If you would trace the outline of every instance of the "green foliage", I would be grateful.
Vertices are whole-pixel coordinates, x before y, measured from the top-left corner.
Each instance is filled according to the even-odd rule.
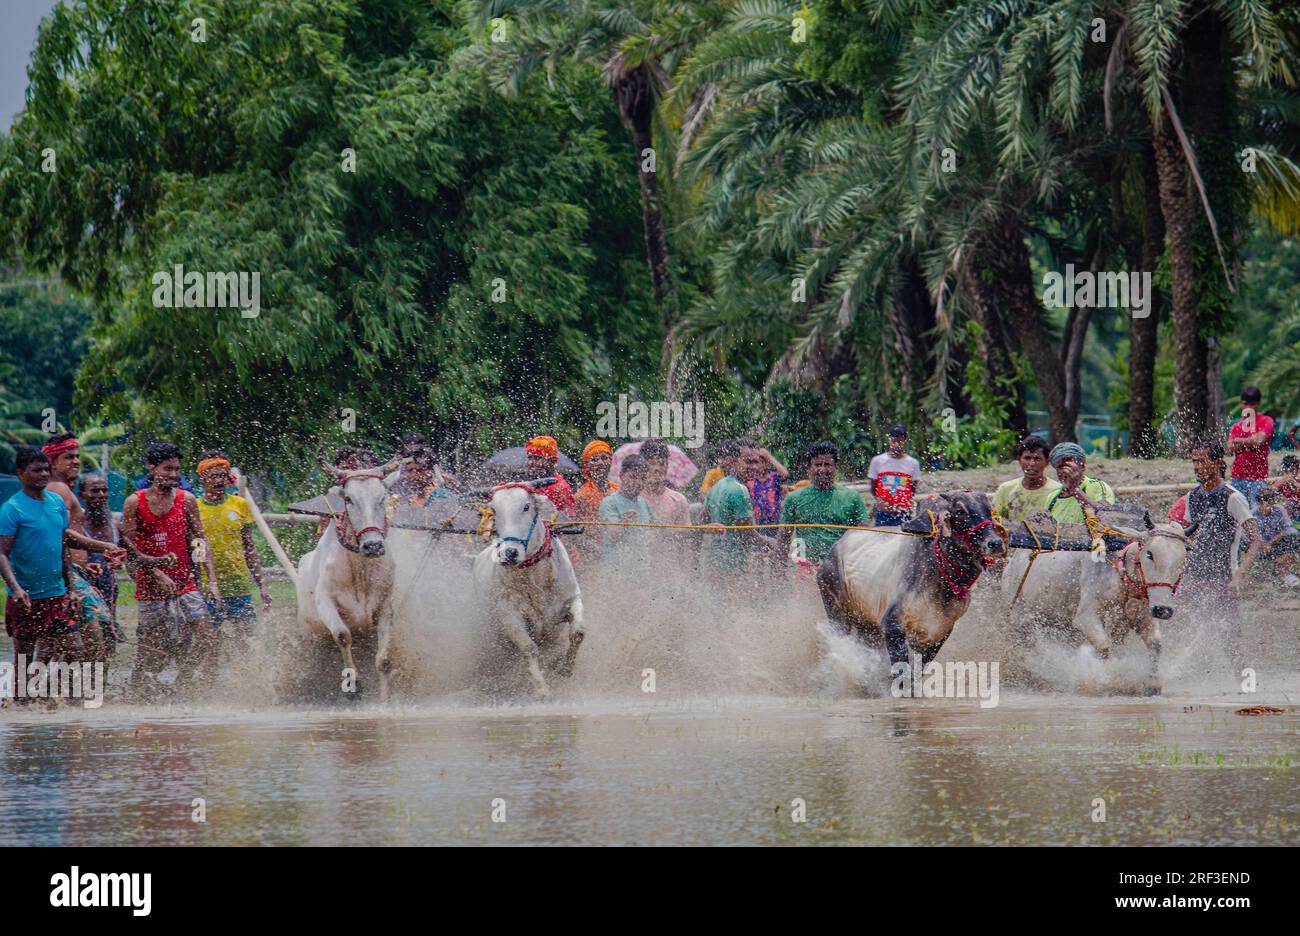
[[[449,67],[450,52],[471,39],[452,6],[419,0],[307,0],[286,6],[239,0],[222,4],[204,44],[189,41],[189,11],[159,0],[60,7],[45,23],[32,59],[32,104],[16,123],[0,171],[0,201],[29,257],[60,267],[70,284],[96,297],[95,344],[78,379],[79,400],[148,433],[173,434],[190,447],[220,445],[250,467],[274,464],[339,427],[343,407],[355,410],[358,435],[387,449],[400,431],[420,427],[467,455],[549,428],[571,449],[594,421],[594,401],[630,387],[655,388],[661,334],[648,299],[635,177],[623,169],[631,156],[599,75],[574,65],[558,67],[553,82],[510,99],[480,93],[477,73]],[[176,264],[191,270],[261,272],[261,315],[243,319],[237,310],[154,308],[152,275]],[[59,171],[41,174],[36,165],[44,145],[58,152]],[[355,153],[355,172],[345,171],[346,149]]]
[[[974,414],[955,418],[955,432],[942,414],[934,418],[927,460],[936,460],[945,468],[967,468],[982,467],[1008,460],[1018,439],[1014,431],[1006,427],[1009,413],[1007,402],[1012,396],[1019,380],[995,380],[979,353],[980,326],[973,322],[966,324],[963,336],[969,355],[965,376],[965,383],[975,409]]]
[[[317,443],[367,442],[387,451],[400,432],[422,428],[459,463],[545,430],[574,452],[594,428],[597,401],[665,395],[664,329],[675,323],[673,375],[704,398],[709,439],[763,429],[773,450],[790,461],[814,438],[835,437],[845,450],[845,474],[861,472],[890,421],[908,422],[917,446],[948,464],[977,465],[1008,454],[1010,385],[992,386],[961,278],[989,232],[1010,222],[1030,240],[1033,276],[1068,263],[1127,269],[1141,241],[1150,122],[1177,74],[1191,4],[1175,0],[730,0],[707,4],[661,0],[258,0],[82,0],[59,5],[45,21],[30,63],[28,107],[0,143],[0,210],[26,264],[53,272],[88,303],[42,293],[0,294],[0,433],[18,439],[46,404],[81,430],[108,419],[127,425],[137,447],[151,434],[174,436],[190,450],[219,444],[249,469],[281,466],[301,476]],[[1241,261],[1241,290],[1229,291],[1203,211],[1193,233],[1201,327],[1221,342],[1225,385],[1255,378],[1278,405],[1300,411],[1294,314],[1300,259],[1292,240],[1300,214],[1294,14],[1270,0],[1207,0],[1230,31],[1228,139],[1193,140],[1229,265]],[[261,273],[261,313],[154,307],[154,273],[184,269]],[[1126,322],[1099,310],[1084,348],[1082,407],[1127,415]],[[671,292],[662,308],[652,302],[642,210],[668,230]],[[629,122],[649,99],[661,199],[641,191]],[[1160,342],[1155,412],[1172,408],[1169,341]],[[947,432],[941,407],[959,396],[965,415]],[[1241,240],[1252,207],[1272,231]],[[1259,171],[1246,176],[1238,163],[1245,144],[1259,153]],[[191,21],[206,17],[207,41],[191,42]],[[806,43],[791,41],[796,16],[810,25]],[[1059,334],[1065,316],[1044,313],[1044,331]],[[1165,257],[1155,271],[1162,292],[1172,287]],[[1105,20],[1107,41],[1090,40],[1095,16]],[[355,412],[357,433],[344,432],[343,410]],[[59,167],[41,172],[47,147]],[[1021,385],[1035,381],[1021,356]]]

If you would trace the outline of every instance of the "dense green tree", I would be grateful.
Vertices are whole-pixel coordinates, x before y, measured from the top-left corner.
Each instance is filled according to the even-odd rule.
[[[247,464],[270,462],[330,429],[342,431],[345,408],[354,411],[358,433],[387,444],[403,429],[423,428],[464,454],[552,429],[571,447],[594,421],[593,402],[619,391],[653,390],[662,339],[641,255],[637,188],[621,167],[631,156],[598,75],[574,65],[557,68],[553,82],[509,99],[478,94],[479,75],[448,64],[453,49],[472,41],[456,7],[424,0],[304,0],[293,5],[237,0],[199,9],[160,0],[127,3],[90,0],[58,8],[44,23],[32,59],[28,109],[16,121],[0,167],[0,205],[32,262],[60,269],[69,284],[95,297],[95,342],[79,380],[82,401],[109,399],[108,414],[198,444],[223,444]],[[188,270],[260,272],[260,315],[251,319],[236,309],[156,308],[154,274],[179,264]],[[57,171],[40,171],[45,147],[57,153]],[[206,15],[205,41],[195,41],[192,19]]]

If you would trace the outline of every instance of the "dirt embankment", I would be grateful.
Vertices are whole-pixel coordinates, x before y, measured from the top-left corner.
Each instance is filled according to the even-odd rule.
[[[1195,485],[1195,478],[1189,459],[1167,459],[1147,460],[1131,458],[1110,459],[1090,457],[1087,463],[1087,473],[1118,488],[1145,485],[1185,484],[1188,491]],[[1000,483],[1018,477],[1020,472],[1016,462],[1007,462],[992,467],[954,471],[924,472],[919,487],[921,494],[964,488],[992,493]],[[1178,491],[1125,495],[1121,494],[1119,499],[1141,501],[1151,508],[1168,508],[1180,495]],[[1281,475],[1281,462],[1286,452],[1271,452],[1270,457],[1270,477]],[[1054,473],[1049,467],[1048,476],[1054,478]]]

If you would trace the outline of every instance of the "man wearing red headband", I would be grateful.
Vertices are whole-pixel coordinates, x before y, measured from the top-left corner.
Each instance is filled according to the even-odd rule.
[[[584,448],[581,458],[583,473],[588,480],[580,486],[575,495],[575,520],[593,521],[598,519],[601,501],[609,494],[619,489],[619,484],[609,481],[613,453],[610,445],[603,440],[595,439]],[[600,526],[583,527],[583,535],[573,539],[582,541],[568,547],[572,557],[575,552],[583,559],[594,558],[599,552],[603,539]]]
[[[575,503],[573,490],[567,481],[554,471],[559,458],[558,442],[552,437],[543,435],[530,440],[525,447],[528,471],[531,478],[539,478],[553,475],[556,479],[554,483],[541,488],[539,492],[548,497],[555,505],[558,511],[569,517],[574,517]]]
[[[119,567],[126,558],[126,549],[111,542],[93,539],[85,534],[85,515],[82,505],[73,492],[81,467],[78,440],[72,432],[53,435],[41,450],[49,460],[51,468],[47,491],[61,498],[69,514],[70,525],[64,533],[73,565],[72,585],[75,598],[72,605],[80,623],[83,646],[89,661],[107,662],[115,650],[118,636],[111,609],[105,596],[91,584],[91,579],[107,572],[98,562],[91,562],[90,553],[102,554],[111,569]]]

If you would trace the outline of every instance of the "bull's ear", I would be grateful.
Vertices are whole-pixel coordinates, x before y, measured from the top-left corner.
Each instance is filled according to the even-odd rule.
[[[939,535],[946,537],[953,535],[950,520],[950,512],[946,510],[942,510],[937,513],[936,518],[936,525],[938,529]]]
[[[387,490],[391,491],[398,480],[400,476],[400,472],[393,472],[383,479],[384,486]]]
[[[554,520],[558,512],[557,507],[551,499],[542,495],[534,495],[533,499],[539,514],[543,521],[547,521]]]

